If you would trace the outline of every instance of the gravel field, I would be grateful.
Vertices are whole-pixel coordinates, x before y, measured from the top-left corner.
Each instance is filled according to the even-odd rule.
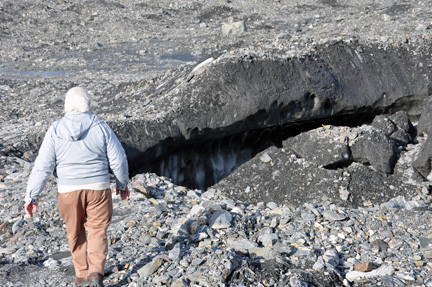
[[[149,119],[157,120],[182,107],[171,94],[163,92],[165,83],[179,84],[186,81],[195,67],[210,57],[218,58],[301,59],[339,43],[355,43],[365,47],[406,50],[414,55],[430,48],[432,34],[432,1],[364,0],[253,0],[137,1],[79,0],[1,0],[0,5],[0,286],[68,286],[75,279],[64,224],[57,210],[55,177],[51,179],[42,193],[38,212],[32,221],[25,217],[23,208],[26,183],[41,140],[50,124],[62,115],[64,93],[71,87],[80,85],[90,90],[93,97],[92,110],[109,123]],[[104,282],[107,286],[432,286],[432,249],[430,181],[416,177],[410,164],[427,140],[427,135],[419,135],[402,150],[396,173],[409,191],[404,194],[388,192],[380,202],[377,195],[364,195],[369,203],[357,206],[344,205],[330,196],[303,201],[296,205],[284,204],[276,199],[251,203],[230,197],[216,187],[200,190],[177,185],[171,179],[151,173],[136,174],[130,179],[131,198],[124,202],[114,195],[114,218],[108,231],[110,244]],[[277,169],[266,155],[307,170],[313,163],[286,149],[282,154],[270,149],[258,154],[243,170],[255,165],[263,171],[255,176]],[[227,180],[240,185],[255,181],[248,173],[240,174],[241,169]],[[400,187],[383,186],[383,193]],[[314,198],[313,191],[304,198]],[[360,168],[357,162],[352,168]]]

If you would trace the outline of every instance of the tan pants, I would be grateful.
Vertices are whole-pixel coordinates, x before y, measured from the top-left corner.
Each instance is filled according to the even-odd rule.
[[[58,193],[58,208],[60,213],[66,224],[67,236],[75,271],[77,277],[84,278],[94,272],[104,274],[104,270],[106,259],[108,252],[108,244],[106,231],[111,221],[113,210],[111,189],[104,190],[79,190],[67,193]],[[86,236],[86,229],[87,231],[87,239]]]

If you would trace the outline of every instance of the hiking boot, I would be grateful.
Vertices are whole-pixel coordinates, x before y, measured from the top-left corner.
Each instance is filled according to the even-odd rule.
[[[89,285],[89,283],[88,278],[82,278],[76,277],[73,286],[78,287],[88,287]]]
[[[89,278],[89,286],[92,287],[104,287],[103,282],[103,275],[99,273],[95,272],[93,273],[91,273],[88,278]]]

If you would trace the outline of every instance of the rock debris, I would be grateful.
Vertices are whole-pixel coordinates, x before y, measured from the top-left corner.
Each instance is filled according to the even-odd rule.
[[[226,61],[246,66],[259,60],[276,61],[290,59],[307,64],[311,56],[327,56],[323,51],[337,47],[352,55],[352,62],[344,68],[356,73],[351,67],[373,60],[372,50],[393,60],[408,52],[422,84],[412,83],[408,74],[396,79],[388,94],[380,94],[381,102],[370,105],[386,104],[393,97],[392,90],[405,91],[403,97],[410,97],[410,103],[397,102],[387,106],[390,115],[379,115],[361,126],[326,124],[283,141],[280,146],[267,147],[220,182],[203,190],[177,185],[172,179],[149,172],[134,175],[130,182],[131,198],[125,202],[114,196],[114,216],[109,231],[109,250],[104,283],[108,286],[431,286],[432,250],[430,183],[431,141],[428,137],[430,108],[430,58],[432,1],[356,1],[352,0],[264,1],[225,0],[221,1],[103,1],[51,0],[45,1],[3,0],[0,6],[0,286],[69,286],[74,277],[64,224],[57,210],[55,177],[49,180],[41,198],[38,212],[32,221],[24,217],[23,200],[27,180],[41,140],[52,121],[61,117],[64,93],[72,86],[81,85],[92,92],[94,112],[129,136],[132,142],[166,140],[143,136],[153,128],[160,134],[177,132],[164,129],[168,115],[187,113],[206,114],[197,108],[202,102],[204,108],[220,105],[217,96],[206,103],[197,85],[212,73],[212,67]],[[314,107],[320,96],[305,92],[302,110],[296,105],[284,111],[283,116],[324,115],[331,113],[331,102],[321,102],[322,111]],[[305,73],[299,77],[331,79],[331,68],[312,75]],[[178,135],[193,136],[190,128],[177,121]],[[142,132],[127,124],[142,121],[149,130]],[[219,128],[214,118],[201,120],[208,127]],[[391,78],[397,67],[381,72]],[[397,113],[398,104],[412,111]],[[232,121],[240,120],[237,113],[232,113]],[[296,191],[287,193],[289,187]]]

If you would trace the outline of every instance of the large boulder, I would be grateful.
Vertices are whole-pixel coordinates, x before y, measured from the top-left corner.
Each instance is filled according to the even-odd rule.
[[[415,135],[415,129],[412,124],[406,111],[399,111],[388,116],[382,115],[376,116],[371,124],[371,126],[383,132],[387,136],[391,139],[395,141],[399,146],[405,147],[412,142]]]
[[[392,173],[398,156],[399,150],[397,144],[401,142],[401,139],[406,139],[405,147],[411,140],[411,136],[400,127],[404,121],[400,121],[392,120],[383,116],[379,116],[374,119],[373,124],[381,129],[375,129],[369,126],[364,126],[359,128],[339,127],[327,125],[295,136],[288,139],[283,142],[283,147],[294,152],[298,156],[325,168],[333,169],[346,167],[354,161],[373,166],[377,171],[387,173]],[[403,118],[401,115],[393,117],[396,119]],[[397,134],[398,138],[391,138]]]
[[[417,128],[417,134],[419,135],[426,134],[431,135],[432,123],[432,116],[431,118],[432,110],[432,95],[429,96],[429,97],[424,100],[424,103],[418,123]]]
[[[377,171],[386,173],[388,174],[393,172],[393,169],[396,163],[398,150],[396,143],[385,134],[374,129],[365,130],[354,142],[351,146],[351,149],[353,160],[362,163],[368,163],[374,167]]]
[[[346,127],[340,128],[332,126],[323,126],[323,127],[299,134],[299,135],[288,139],[283,142],[283,147],[294,152],[298,156],[325,168],[329,168],[341,166],[348,166],[351,162],[351,153],[349,147],[349,137],[355,137],[356,132],[352,132],[350,128]],[[337,132],[338,136],[333,135]]]
[[[425,178],[432,180],[429,176],[432,170],[432,119],[431,115],[432,111],[432,96],[425,100],[421,115],[418,122],[417,129],[417,135],[426,135],[427,137],[426,141],[423,143],[421,148],[416,158],[413,163],[413,167]]]
[[[432,167],[431,162],[432,164],[432,136],[428,136],[427,140],[423,143],[421,148],[416,158],[413,162],[413,166],[424,178],[428,178],[429,174],[431,173]],[[432,177],[428,179],[432,180]]]

